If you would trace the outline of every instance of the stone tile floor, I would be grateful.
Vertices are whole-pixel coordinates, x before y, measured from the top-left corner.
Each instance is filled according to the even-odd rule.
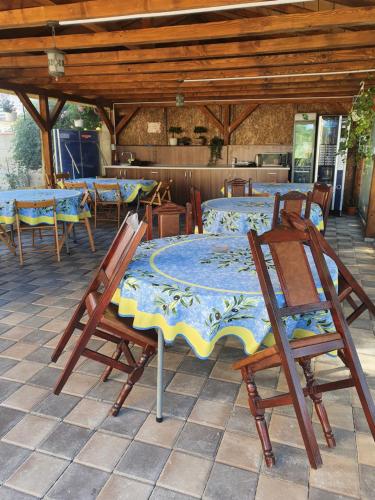
[[[56,365],[50,363],[51,353],[83,290],[114,234],[113,229],[101,228],[96,231],[97,254],[89,252],[84,232],[79,230],[80,245],[73,245],[71,257],[64,254],[59,265],[52,256],[39,253],[27,254],[24,268],[2,248],[0,256],[0,499],[23,500],[34,498],[63,499],[120,499],[187,500],[191,498],[218,499],[318,499],[375,498],[375,448],[357,398],[350,389],[327,394],[325,400],[337,440],[337,448],[331,451],[325,446],[315,415],[313,419],[320,442],[324,465],[318,472],[309,468],[293,412],[289,407],[274,409],[268,416],[277,463],[271,470],[265,467],[253,421],[247,408],[246,393],[237,373],[231,370],[232,361],[242,356],[239,344],[231,338],[221,339],[209,360],[202,362],[193,356],[183,339],[167,350],[165,367],[167,419],[158,425],[154,416],[156,364],[154,359],[117,418],[107,417],[108,411],[123,382],[123,375],[116,372],[106,384],[97,383],[102,366],[88,360],[82,360],[59,398],[53,395],[51,389],[69,353],[64,354]],[[375,260],[374,245],[363,240],[359,220],[343,217],[330,220],[328,237],[371,296],[375,300]],[[374,322],[364,315],[354,324],[352,331],[370,385],[375,397],[375,357]],[[264,395],[276,394],[285,389],[285,380],[277,369],[258,376],[258,385]],[[345,371],[335,359],[324,357],[314,364],[320,380],[328,380]],[[110,353],[110,346],[99,340],[94,340],[91,348]]]

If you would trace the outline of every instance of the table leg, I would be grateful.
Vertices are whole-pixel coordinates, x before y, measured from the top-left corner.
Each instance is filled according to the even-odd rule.
[[[66,222],[63,222],[64,232],[65,235],[66,233],[65,241],[65,245],[67,253],[68,254],[70,254],[69,243],[69,237],[68,226]]]
[[[163,384],[163,375],[164,341],[162,331],[158,328],[158,342],[157,375],[157,391],[156,414],[156,421],[160,423],[163,421],[163,391],[164,393]]]

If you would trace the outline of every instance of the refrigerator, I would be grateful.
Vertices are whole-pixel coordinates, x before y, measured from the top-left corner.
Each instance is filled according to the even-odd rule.
[[[347,117],[343,115],[321,115],[318,120],[317,142],[316,146],[315,165],[315,172],[314,181],[329,184],[333,186],[333,193],[331,210],[341,215],[343,203],[347,151],[345,147],[347,134]]]
[[[296,113],[294,121],[293,150],[292,163],[292,173],[291,177],[293,183],[312,183],[314,179],[314,168],[315,150],[317,113]]]
[[[53,129],[53,144],[55,171],[57,173],[69,173],[72,179],[84,177],[96,177],[100,171],[99,144],[98,131],[92,131],[68,130],[58,129]]]

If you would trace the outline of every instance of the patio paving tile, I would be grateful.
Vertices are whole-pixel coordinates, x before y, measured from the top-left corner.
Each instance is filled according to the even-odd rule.
[[[83,500],[90,500],[96,498],[109,476],[109,474],[103,471],[81,465],[76,463],[69,464],[69,466],[47,494],[46,498],[56,500],[66,500],[67,498]]]
[[[161,423],[156,422],[155,415],[149,414],[147,418],[138,432],[135,439],[149,443],[169,448],[172,448],[183,426],[183,421],[175,419],[166,416]]]
[[[365,500],[372,500],[374,496],[375,486],[375,467],[370,467],[366,465],[360,465],[360,483],[361,497]]]
[[[350,496],[358,498],[360,493],[359,489],[358,466],[354,461],[349,458],[327,453],[322,453],[322,457],[324,466],[317,470],[311,469],[310,476],[310,482],[311,486],[327,490],[336,493]]]
[[[307,485],[308,483],[310,467],[309,466],[305,451],[291,446],[277,443],[273,443],[273,449],[277,463],[272,467],[268,469],[263,460],[261,471],[264,474],[273,476],[282,479],[294,482],[298,484]]]
[[[61,422],[56,427],[48,437],[38,446],[38,450],[56,456],[70,460],[73,459],[89,439],[91,432],[85,428]]]
[[[116,467],[116,472],[124,474],[133,478],[148,482],[155,483],[159,476],[170,454],[171,450],[146,443],[133,441]]]
[[[24,412],[2,406],[0,406],[0,439],[15,425],[25,416]]]
[[[257,487],[256,500],[267,500],[279,495],[280,498],[286,498],[289,500],[307,500],[308,496],[308,488],[305,486],[287,481],[282,480],[275,477],[260,474]]]
[[[208,379],[201,393],[202,398],[216,401],[224,403],[233,403],[237,395],[239,389],[239,385],[233,383],[227,382],[217,381],[219,380]]]
[[[205,378],[197,376],[180,373],[176,373],[167,388],[167,391],[170,391],[195,397],[198,396],[205,382]]]
[[[194,497],[163,488],[157,486],[157,487],[154,488],[150,497],[149,496],[150,500],[192,500],[196,497]]]
[[[63,393],[72,395],[77,396],[85,396],[89,391],[92,387],[98,383],[98,378],[86,374],[76,373],[72,373],[70,377],[64,386],[62,390]]]
[[[22,342],[17,342],[17,343],[13,345],[7,349],[3,351],[1,355],[7,357],[18,360],[21,360],[37,349],[37,346],[35,345]]]
[[[64,418],[76,405],[81,399],[78,397],[65,394],[61,394],[58,396],[50,393],[46,398],[33,408],[34,412],[44,415],[59,418]]]
[[[215,456],[223,433],[216,428],[212,428],[188,422],[185,426],[180,434],[174,448],[194,454],[213,459]]]
[[[185,419],[189,416],[192,409],[196,401],[194,397],[182,395],[166,391],[164,395],[163,409],[163,413],[168,416]]]
[[[84,446],[75,458],[74,461],[78,463],[103,470],[111,473],[121,457],[129,445],[131,441],[128,439],[113,435],[96,432],[92,436]]]
[[[223,436],[220,446],[217,453],[216,460],[219,462],[236,467],[246,469],[251,471],[258,472],[262,462],[262,455],[260,442],[257,438],[250,436],[243,435],[226,431]]]
[[[28,380],[41,370],[44,366],[43,364],[25,360],[23,360],[6,372],[2,374],[3,378],[23,383],[27,382]]]
[[[156,394],[154,389],[149,388],[138,385],[136,385],[132,390],[125,402],[125,407],[131,407],[139,410],[146,411],[150,411],[154,407],[156,400]]]
[[[157,484],[163,487],[175,490],[179,492],[198,497],[202,495],[213,464],[211,461],[203,458],[191,456],[177,451],[173,451],[170,456],[161,474]]]
[[[231,498],[238,500],[249,500],[254,499],[258,480],[258,475],[252,472],[247,471],[218,463],[215,463],[213,467],[205,490],[202,498],[205,500],[227,500]]]
[[[122,476],[112,475],[101,491],[98,497],[98,500],[147,500],[150,496],[152,489],[151,485],[139,482]]]
[[[56,421],[35,415],[28,414],[9,431],[3,438],[4,441],[30,449],[34,449],[52,430],[56,425]]]
[[[22,325],[18,325],[20,326],[15,326],[11,328],[10,328],[2,334],[1,338],[3,339],[7,339],[17,341],[22,339],[32,332],[34,329],[33,327],[29,327]]]
[[[210,373],[215,363],[213,360],[201,360],[197,358],[193,357],[186,357],[183,361],[178,368],[178,372],[179,371],[187,373],[191,373],[200,376],[208,376]]]
[[[110,409],[112,406],[102,402],[86,399],[82,399],[65,418],[65,421],[69,423],[78,425],[92,429],[97,427],[104,420]]]
[[[2,403],[5,406],[17,409],[24,411],[29,411],[49,393],[44,389],[27,385],[23,385],[10,396]]]
[[[22,492],[40,497],[44,496],[70,462],[54,457],[35,452],[30,455],[30,456],[10,478],[5,484]]]
[[[1,374],[7,371],[18,363],[18,361],[10,359],[11,358],[4,358],[0,356],[0,376]],[[0,341],[0,347],[1,345],[1,339]],[[9,343],[12,344],[12,342]],[[8,341],[3,341],[6,342]]]
[[[14,392],[21,386],[21,384],[16,382],[3,379],[0,379],[0,403],[7,399]]]
[[[31,452],[29,450],[3,442],[0,442],[0,483],[6,481],[10,476],[22,463],[29,456]],[[1,499],[1,493],[0,496]]]
[[[114,418],[110,416],[108,416],[101,426],[101,429],[128,437],[133,438],[137,433],[140,428],[146,419],[148,415],[147,413],[127,408],[123,408],[120,412],[117,417]]]
[[[4,486],[3,486],[1,487],[0,488],[0,498],[3,500],[35,500],[35,496],[28,495],[9,488]]]
[[[29,383],[43,387],[48,389],[52,389],[55,385],[56,381],[61,374],[61,371],[55,368],[50,367],[46,367],[41,370],[29,380]]]
[[[192,422],[205,425],[219,428],[224,429],[227,422],[231,414],[232,409],[232,405],[228,404],[222,403],[206,400],[199,398],[191,412],[188,420]]]
[[[349,500],[351,497],[343,495],[336,494],[328,491],[310,487],[309,492],[309,500]]]

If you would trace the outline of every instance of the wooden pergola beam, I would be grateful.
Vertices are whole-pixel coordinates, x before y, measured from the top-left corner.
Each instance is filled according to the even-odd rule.
[[[258,106],[258,104],[251,104],[247,106],[229,126],[229,130],[228,131],[230,136],[255,110]]]
[[[101,119],[105,124],[111,136],[115,135],[114,134],[114,126],[111,120],[111,118],[108,114],[106,110],[103,106],[99,105],[97,105],[97,110],[99,115]]]
[[[142,0],[133,0],[129,3],[122,0],[90,0],[70,4],[52,5],[50,1],[45,6],[16,9],[5,12],[0,12],[0,29],[8,28],[27,27],[44,25],[52,19],[58,19],[60,22],[65,21],[71,21],[102,17],[110,17],[132,15],[132,16],[172,11],[182,11],[190,9],[202,8],[202,2],[198,0],[163,0],[163,2],[156,0],[149,0],[145,2]],[[204,7],[219,7],[228,4],[227,0],[205,0]],[[249,4],[257,0],[236,0],[235,4]]]
[[[46,121],[44,116],[40,113],[38,111],[35,107],[26,93],[17,91],[15,93],[21,102],[33,119],[42,132],[47,130],[49,123]]]
[[[41,142],[42,156],[44,168],[45,180],[46,184],[50,184],[53,188],[55,183],[54,180],[53,154],[52,143],[51,129],[52,129],[48,98],[47,96],[40,96],[39,98],[40,116],[46,126],[44,129],[41,129]]]
[[[136,115],[140,108],[136,107],[137,108],[132,109],[128,114],[123,116],[116,125],[115,128],[115,133],[116,137],[118,136]]]
[[[272,35],[282,33],[288,33],[342,27],[370,26],[375,24],[375,7],[363,7],[323,11],[304,14],[292,14],[284,16],[267,16],[250,20],[246,19],[205,23],[202,30],[202,24],[167,26],[161,27],[85,34],[63,35],[56,36],[55,42],[51,37],[37,37],[0,39],[0,53],[8,53],[39,51],[44,51],[55,47],[55,43],[59,49],[64,50],[105,47],[124,45],[128,46],[166,43],[170,43],[261,35]],[[346,32],[338,33],[345,39]],[[69,8],[69,4],[63,7]]]
[[[224,133],[224,128],[223,124],[209,108],[205,105],[204,105],[200,107],[200,109],[207,117],[213,124],[215,127],[219,129],[221,133]]]
[[[53,128],[57,121],[64,107],[66,102],[66,98],[60,98],[62,99],[57,99],[57,101],[51,113],[50,114],[50,122],[51,128]]]

